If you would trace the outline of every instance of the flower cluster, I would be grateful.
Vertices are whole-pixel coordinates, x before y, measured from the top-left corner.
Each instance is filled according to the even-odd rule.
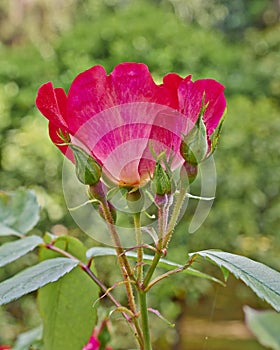
[[[192,81],[191,76],[183,78],[173,72],[164,76],[162,85],[155,83],[146,65],[138,63],[123,63],[116,66],[111,74],[107,75],[102,66],[96,66],[78,75],[73,82],[67,96],[63,88],[54,88],[50,81],[39,88],[36,105],[49,122],[49,131],[51,139],[62,152],[78,166],[78,177],[83,183],[91,185],[96,183],[101,176],[108,183],[131,188],[140,187],[152,178],[158,179],[156,173],[164,174],[168,177],[168,166],[171,170],[183,164],[190,178],[195,177],[197,164],[209,156],[215,147],[226,105],[223,86],[215,80],[207,79]],[[158,156],[163,153],[168,162],[159,162]],[[166,189],[158,188],[160,193]],[[83,167],[83,175],[79,170]],[[167,190],[171,186],[167,183]]]

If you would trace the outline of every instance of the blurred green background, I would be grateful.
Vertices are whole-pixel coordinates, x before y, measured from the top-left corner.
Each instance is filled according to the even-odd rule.
[[[187,252],[203,249],[218,248],[253,258],[280,270],[280,195],[279,165],[280,161],[280,4],[278,0],[206,0],[8,0],[1,0],[0,7],[0,184],[2,190],[13,190],[21,186],[35,189],[42,207],[42,217],[38,230],[51,230],[56,233],[70,232],[90,245],[92,241],[77,228],[66,208],[62,192],[61,177],[62,156],[49,140],[46,121],[35,108],[34,103],[38,87],[47,80],[68,90],[70,83],[78,73],[96,64],[102,64],[109,73],[117,63],[124,61],[144,62],[148,65],[156,81],[160,82],[163,75],[172,71],[184,76],[193,74],[194,79],[209,77],[216,79],[225,85],[228,104],[228,114],[215,158],[218,173],[216,199],[208,219],[196,233],[188,234],[188,227],[196,203],[192,202],[177,230],[170,248],[169,257],[183,263]],[[228,288],[217,287],[207,282],[178,276],[158,287],[150,299],[151,306],[160,309],[165,316],[177,324],[176,329],[169,329],[152,316],[156,349],[223,350],[237,349],[255,350],[262,349],[242,325],[244,303],[259,308],[268,308],[243,285],[230,279]],[[33,296],[29,296],[0,309],[0,343],[11,342],[18,333],[39,323]],[[1,279],[30,264],[36,257],[32,256],[0,271]],[[127,349],[130,345],[125,343],[125,337],[116,337],[115,349]],[[113,278],[102,262],[103,272],[108,284]],[[211,267],[205,264],[205,271]]]

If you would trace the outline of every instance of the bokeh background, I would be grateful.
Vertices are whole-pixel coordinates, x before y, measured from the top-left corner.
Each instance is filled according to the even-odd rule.
[[[280,181],[279,177],[280,147],[280,0],[272,0],[100,0],[1,0],[0,8],[0,190],[14,190],[20,187],[33,188],[37,193],[42,209],[38,232],[51,231],[57,234],[70,233],[92,246],[93,241],[79,230],[65,206],[61,182],[62,156],[49,140],[46,121],[33,106],[37,90],[42,83],[49,81],[68,90],[70,83],[78,73],[96,64],[102,64],[109,73],[117,63],[124,61],[144,62],[148,65],[156,81],[160,82],[163,75],[169,72],[176,72],[183,76],[193,74],[194,79],[209,77],[216,79],[225,85],[228,104],[228,114],[215,158],[218,173],[216,200],[208,218],[197,232],[189,235],[188,226],[196,203],[192,202],[177,230],[170,248],[169,257],[181,263],[185,261],[187,252],[212,248],[218,248],[258,260],[280,270]],[[253,350],[264,349],[253,338],[244,326],[243,306],[248,305],[261,309],[270,307],[258,299],[242,283],[229,279],[227,289],[181,275],[160,285],[150,297],[150,305],[160,309],[164,316],[177,325],[171,329],[152,316],[152,326],[155,337],[155,349],[222,350],[226,349]],[[11,343],[19,333],[37,325],[40,321],[33,294],[0,309],[0,343]],[[3,279],[35,261],[37,256],[32,254],[0,271],[0,278]],[[120,332],[115,331],[115,349],[129,349],[129,340]],[[109,285],[114,279],[111,271],[111,262],[102,261],[102,272]],[[205,271],[219,273],[215,268],[201,264]]]

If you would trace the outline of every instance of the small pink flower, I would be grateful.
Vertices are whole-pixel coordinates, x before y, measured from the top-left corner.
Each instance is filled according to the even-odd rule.
[[[207,79],[192,81],[190,76],[183,78],[174,73],[166,74],[161,85],[155,83],[146,65],[139,63],[123,63],[116,66],[111,74],[107,75],[102,66],[95,66],[77,76],[73,82],[67,95],[62,88],[54,88],[50,81],[40,87],[36,100],[37,107],[49,121],[49,132],[52,140],[66,156],[74,162],[73,154],[61,139],[61,132],[70,136],[72,143],[81,147],[101,165],[106,178],[122,186],[140,186],[148,181],[155,168],[154,154],[151,153],[151,145],[157,155],[165,150],[167,157],[172,156],[172,169],[185,162],[180,153],[181,138],[190,131],[198,119],[203,103],[206,107],[203,117],[206,129],[210,150],[211,146],[210,137],[218,126],[226,106],[223,86],[215,80]]]
[[[93,332],[92,336],[90,338],[88,344],[84,346],[82,350],[99,350],[100,344],[99,339],[98,341],[96,334],[95,336],[95,332]]]
[[[1,347],[0,345],[0,350],[12,350],[12,348],[10,346],[6,345],[2,345]]]
[[[90,338],[88,343],[84,346],[82,350],[99,350],[100,348],[101,343],[100,342],[98,339],[98,336],[97,331],[95,328],[92,335]],[[110,347],[106,347],[105,350],[114,350]]]

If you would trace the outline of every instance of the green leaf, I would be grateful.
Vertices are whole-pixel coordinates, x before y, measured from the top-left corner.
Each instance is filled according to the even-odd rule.
[[[109,319],[104,319],[106,320],[103,320],[99,329],[98,339],[100,343],[100,350],[106,350],[106,346],[107,346],[111,339],[111,334],[108,327],[108,323]]]
[[[4,192],[0,192],[0,236],[11,235],[15,235],[19,236],[24,234],[31,230],[37,223],[39,219],[39,206],[35,195],[33,191],[20,189],[15,192],[6,193]]]
[[[246,306],[245,308],[244,306],[246,324],[261,344],[272,349],[276,350],[280,350],[280,334],[279,330],[280,322],[280,314],[270,310],[268,311],[258,311]]]
[[[99,289],[96,285],[82,269],[77,267],[70,274],[66,275],[58,281],[46,286],[39,291],[38,298],[39,308],[43,322],[44,328],[43,336],[44,346],[44,350],[49,350],[82,349],[89,339],[96,324],[96,309],[92,307],[98,296]],[[67,236],[63,236],[56,239],[55,246],[68,252],[76,257],[81,261],[86,262],[86,249],[80,241],[72,237]],[[40,254],[41,259],[49,259],[59,255],[55,252],[42,248]]]
[[[88,259],[102,256],[117,256],[116,250],[112,248],[102,247],[92,247],[94,248],[90,248],[87,252],[87,257]],[[220,284],[224,285],[224,283],[218,279],[209,275],[192,268],[189,268],[183,271],[183,272],[193,276],[202,278],[207,279]],[[166,259],[160,259],[158,266],[164,268],[168,270],[170,270],[174,268],[180,268],[184,266]],[[126,252],[126,256],[134,260],[137,260],[137,253],[130,251]],[[144,262],[148,264],[153,260],[153,256],[145,254],[144,253],[143,258]]]
[[[42,326],[40,326],[38,327],[23,333],[19,335],[13,347],[13,350],[28,350],[32,348],[33,349],[32,345],[33,345],[42,339],[42,335],[43,331]]]
[[[230,274],[229,270],[225,268],[222,266],[220,267],[223,274],[224,280],[227,282],[228,279]]]
[[[1,267],[21,257],[31,251],[39,245],[45,242],[38,236],[34,235],[11,242],[6,243],[0,246],[0,267]]]
[[[264,300],[274,307],[278,311],[280,311],[280,273],[277,271],[261,263],[257,262],[245,257],[229,253],[219,251],[205,250],[206,251],[201,251],[190,254],[190,256],[198,255],[208,259],[212,262],[216,263],[220,268],[225,268],[237,278],[240,279],[257,294],[260,298]]]
[[[78,261],[67,258],[57,258],[55,259],[50,259],[42,262],[34,266],[28,268],[14,276],[0,283],[0,305],[6,304],[24,295],[36,290],[45,285],[51,282],[57,281],[61,277],[72,270],[78,263]]]

